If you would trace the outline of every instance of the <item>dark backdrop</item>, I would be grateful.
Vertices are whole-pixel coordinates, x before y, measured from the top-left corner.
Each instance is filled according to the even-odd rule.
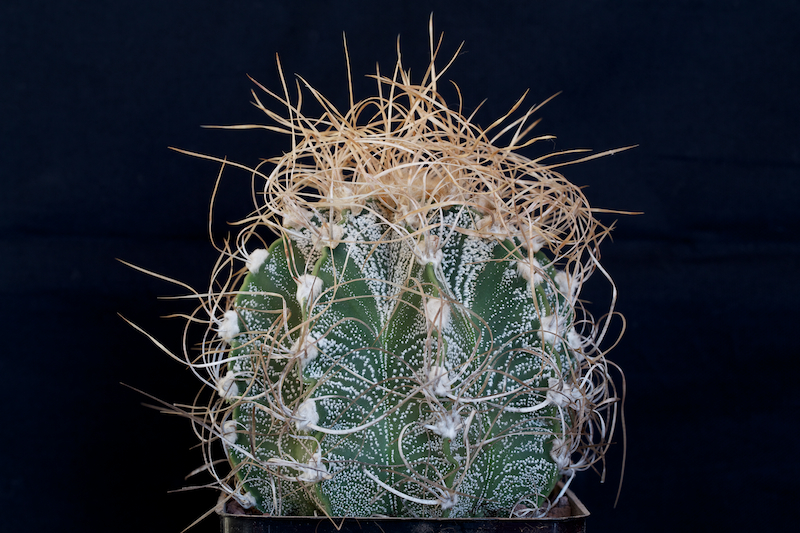
[[[563,169],[596,206],[643,212],[640,216],[604,216],[618,225],[603,257],[619,288],[619,310],[628,317],[628,333],[610,357],[624,368],[627,378],[628,456],[620,503],[613,509],[621,465],[621,445],[612,452],[606,484],[588,472],[574,486],[592,512],[590,531],[693,531],[735,528],[753,522],[760,528],[784,526],[798,496],[796,344],[799,249],[800,101],[797,96],[800,6],[789,1],[518,1],[402,2],[12,1],[0,5],[0,314],[5,348],[0,359],[3,452],[0,461],[0,529],[11,531],[180,531],[216,501],[213,491],[172,494],[201,459],[188,424],[142,407],[142,397],[119,383],[123,382],[169,401],[190,401],[196,388],[190,375],[121,320],[119,312],[177,349],[182,325],[158,317],[180,309],[180,304],[156,299],[182,291],[122,266],[118,257],[203,288],[216,256],[207,236],[207,208],[218,166],[168,150],[176,146],[251,164],[286,149],[285,139],[264,132],[203,130],[201,124],[256,123],[264,118],[251,104],[249,75],[277,90],[276,52],[288,73],[300,73],[342,107],[348,102],[341,32],[348,35],[357,98],[369,96],[374,86],[360,75],[393,66],[396,36],[401,33],[406,65],[420,76],[427,65],[427,18],[434,11],[437,31],[445,32],[444,55],[467,42],[449,77],[460,84],[468,111],[488,97],[476,120],[486,126],[529,87],[531,104],[564,92],[541,110],[539,132],[558,135],[551,149],[592,148],[599,151],[638,143],[636,150]],[[249,211],[248,176],[231,171],[224,179],[216,220],[234,220]],[[196,531],[216,531],[214,519],[202,523]]]

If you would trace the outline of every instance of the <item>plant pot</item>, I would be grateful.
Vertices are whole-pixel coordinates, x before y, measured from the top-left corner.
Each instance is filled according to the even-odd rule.
[[[233,509],[226,508],[221,515],[221,533],[546,533],[584,533],[589,512],[571,491],[566,490],[566,502],[554,508],[555,512],[543,518],[534,519],[510,518],[457,518],[453,519],[377,518],[361,518],[331,519],[323,517],[279,517],[236,513]]]

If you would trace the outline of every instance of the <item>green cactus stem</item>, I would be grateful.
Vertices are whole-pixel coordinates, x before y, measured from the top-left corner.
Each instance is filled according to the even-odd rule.
[[[298,102],[263,89],[288,109],[288,117],[267,109],[254,91],[255,103],[275,124],[264,128],[291,136],[291,150],[252,169],[254,211],[241,222],[238,236],[226,246],[205,301],[209,328],[199,356],[186,361],[215,392],[215,399],[196,407],[208,456],[208,468],[228,498],[266,513],[280,515],[471,517],[476,516],[537,516],[547,511],[556,483],[601,462],[614,430],[618,400],[601,345],[613,308],[597,323],[578,298],[583,284],[600,265],[598,245],[609,230],[599,224],[581,191],[543,162],[521,156],[517,150],[549,137],[527,138],[527,122],[537,106],[513,119],[518,106],[486,130],[447,105],[437,89],[443,71],[437,71],[432,38],[432,62],[421,83],[414,84],[400,62],[392,78],[377,75],[379,95],[354,104],[343,114],[312,88],[306,87],[325,110],[320,117],[305,117]],[[224,474],[213,454],[224,448],[232,470]],[[280,236],[267,248],[267,232]]]
[[[427,238],[442,242],[439,256],[430,262],[393,236],[392,229],[371,212],[343,216],[341,242],[314,249],[312,232],[273,243],[264,261],[247,275],[234,307],[241,333],[232,341],[229,367],[243,399],[232,413],[237,429],[236,446],[228,447],[232,458],[240,467],[240,477],[262,511],[274,513],[277,487],[284,483],[281,505],[293,510],[319,505],[331,516],[437,516],[500,515],[533,493],[539,506],[555,484],[560,472],[551,455],[553,439],[564,435],[564,422],[554,402],[548,400],[549,380],[570,380],[577,365],[566,340],[575,312],[555,281],[556,273],[541,251],[535,254],[537,267],[525,265],[527,253],[519,242],[468,235],[478,215],[467,207],[451,206],[430,222]],[[299,299],[297,282],[309,271],[316,289]],[[303,491],[289,489],[297,477],[309,480]],[[534,286],[520,272],[520,265],[533,272]],[[287,261],[286,249],[293,250],[294,264]]]

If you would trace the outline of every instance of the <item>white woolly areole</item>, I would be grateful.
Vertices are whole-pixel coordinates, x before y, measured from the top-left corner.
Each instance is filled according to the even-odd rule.
[[[559,337],[559,316],[552,314],[554,315],[548,315],[541,318],[541,322],[540,329],[538,333],[543,342],[555,345]]]
[[[584,338],[578,333],[574,327],[568,331],[567,336],[567,341],[569,346],[574,350],[579,350],[583,347]]]
[[[459,499],[458,495],[455,492],[449,491],[442,495],[442,496],[439,500],[441,508],[444,510],[454,507],[457,503]]]
[[[480,217],[475,224],[475,228],[478,233],[484,234],[491,233],[491,230],[494,226],[494,221],[492,215]],[[488,211],[489,210],[493,209],[489,206],[487,206]]]
[[[237,428],[235,420],[226,420],[222,425],[222,437],[226,443],[231,444],[235,444],[237,437],[236,430]]]
[[[304,302],[313,302],[318,297],[322,290],[322,279],[310,274],[303,274],[297,281],[297,287],[296,298],[301,304]]]
[[[330,479],[334,476],[328,472],[327,467],[322,461],[321,454],[318,452],[313,453],[306,466],[299,466],[302,475],[298,476],[298,480],[311,483],[315,483],[324,480]]]
[[[544,238],[532,227],[529,227],[527,232],[524,227],[520,229],[519,233],[524,246],[529,250],[535,253],[539,252],[546,242]]]
[[[317,338],[313,335],[310,332],[305,338],[296,340],[292,348],[292,352],[299,358],[300,370],[303,371],[309,362],[315,359],[318,355],[318,349],[316,345]]]
[[[313,237],[313,245],[316,250],[320,250],[325,247],[328,247],[334,250],[342,239],[344,234],[344,227],[339,224],[330,224],[326,222],[318,229],[319,233]]]
[[[283,228],[305,228],[309,226],[310,221],[314,214],[310,211],[300,208],[295,205],[289,205],[284,213],[282,224]]]
[[[414,244],[413,252],[419,264],[423,266],[430,264],[434,264],[435,267],[440,267],[443,260],[443,252],[440,246],[440,238],[434,235],[430,235],[423,238],[422,241]]]
[[[462,418],[455,410],[450,412],[445,412],[437,413],[437,419],[435,424],[431,425],[425,425],[424,427],[447,439],[455,440],[458,430],[463,427]]]
[[[434,264],[434,266],[441,266],[443,259],[443,251],[440,249],[416,256],[421,265],[425,266],[428,264]]]
[[[248,491],[243,494],[234,493],[233,496],[236,500],[239,505],[245,509],[250,509],[256,505],[256,499],[254,495]]]
[[[535,285],[539,285],[543,280],[543,276],[539,273],[543,271],[543,267],[537,259],[531,257],[530,259],[516,261],[517,272],[530,284]]]
[[[449,372],[445,367],[437,365],[433,365],[427,373],[427,382],[425,386],[425,389],[437,396],[444,397],[448,395],[451,391],[452,382],[449,376]]]
[[[419,229],[424,221],[424,215],[420,214],[418,204],[412,198],[400,198],[397,205],[398,219],[415,230]]]
[[[433,326],[440,330],[440,331],[446,328],[449,323],[450,317],[450,308],[449,304],[440,298],[432,298],[434,297],[428,299],[425,305],[425,313],[428,324]]]
[[[576,404],[583,397],[579,388],[556,378],[551,378],[548,378],[548,390],[546,396],[547,400],[559,407],[563,408],[571,404]]]
[[[236,311],[230,310],[224,313],[222,320],[218,321],[218,329],[216,330],[219,335],[225,342],[229,342],[240,333],[238,322],[238,317]]]
[[[582,362],[585,358],[583,352],[583,348],[587,342],[586,338],[578,333],[573,326],[567,333],[567,342],[569,346],[573,351],[578,362]]]
[[[267,249],[259,248],[250,253],[247,257],[246,262],[246,266],[250,273],[254,274],[258,271],[265,261],[269,255]]]
[[[567,299],[570,303],[574,304],[577,298],[578,290],[580,286],[575,277],[572,276],[564,271],[559,271],[555,277],[555,281],[559,290]]]
[[[568,470],[570,465],[570,454],[568,442],[564,439],[558,438],[554,438],[550,455],[551,457],[558,467],[560,472]]]
[[[342,183],[336,182],[331,188],[329,192],[329,199],[333,208],[339,211],[349,210],[354,215],[360,214],[363,210],[365,200],[357,195],[355,190],[351,187]]]
[[[513,237],[513,232],[510,232],[508,228],[501,224],[493,218],[493,224],[489,227],[488,232],[500,240],[500,238],[504,240],[508,238]]]
[[[316,408],[315,402],[313,398],[309,398],[300,404],[295,415],[295,423],[298,431],[306,431],[311,430],[310,425],[316,425],[319,420],[319,415]]]
[[[220,378],[217,382],[217,391],[222,398],[229,400],[239,395],[239,389],[238,385],[235,381],[236,374],[229,370],[224,377]]]

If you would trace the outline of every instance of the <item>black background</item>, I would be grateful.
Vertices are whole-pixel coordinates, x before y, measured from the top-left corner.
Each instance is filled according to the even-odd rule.
[[[621,498],[613,509],[622,462],[621,445],[611,453],[607,482],[587,472],[573,486],[592,512],[590,531],[690,531],[787,526],[798,496],[796,346],[799,267],[800,105],[798,94],[800,6],[788,1],[519,1],[404,2],[10,1],[0,5],[0,320],[5,348],[1,358],[0,529],[11,531],[179,531],[216,502],[213,491],[167,494],[189,483],[182,478],[201,462],[189,424],[143,408],[143,397],[119,384],[123,382],[172,402],[190,402],[197,386],[190,375],[120,319],[119,312],[177,349],[182,324],[158,317],[182,309],[179,303],[157,299],[183,291],[133,271],[114,260],[120,258],[203,288],[216,256],[207,235],[207,209],[218,166],[168,150],[170,145],[252,164],[287,149],[286,139],[261,131],[237,132],[201,129],[200,124],[262,123],[265,119],[251,104],[249,74],[269,88],[280,89],[274,61],[278,52],[287,74],[299,73],[341,107],[348,105],[342,33],[347,33],[357,98],[371,96],[374,84],[361,75],[392,68],[399,33],[406,65],[420,77],[427,64],[427,24],[433,11],[437,32],[445,32],[443,57],[467,43],[448,76],[460,85],[468,113],[487,97],[476,121],[486,126],[530,87],[530,104],[564,91],[537,114],[543,119],[536,132],[557,134],[556,142],[530,151],[579,148],[602,150],[638,144],[635,150],[562,169],[597,207],[644,212],[636,216],[603,216],[618,225],[602,256],[620,291],[618,310],[628,318],[628,332],[610,356],[627,374],[628,455]],[[231,171],[225,176],[216,212],[215,238],[225,236],[225,224],[249,212],[248,175]],[[203,522],[196,531],[216,531],[214,518]]]

